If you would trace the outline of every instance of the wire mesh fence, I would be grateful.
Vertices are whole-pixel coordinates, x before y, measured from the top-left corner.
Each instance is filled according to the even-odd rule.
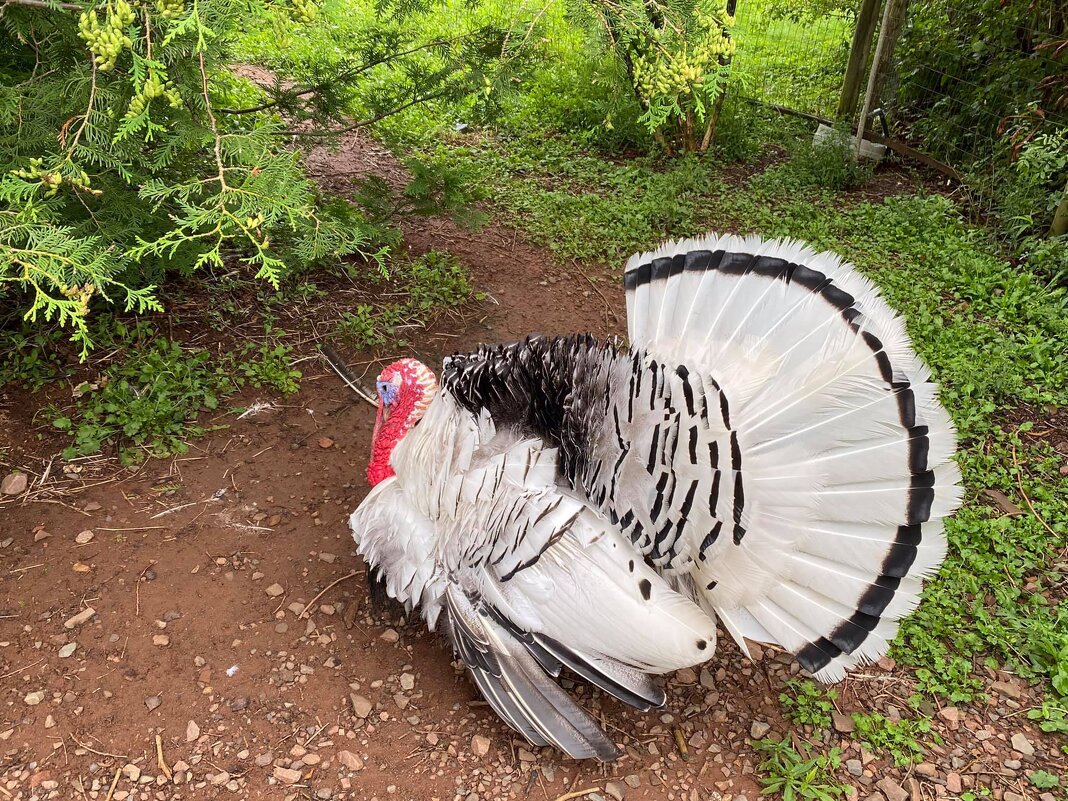
[[[845,67],[856,22],[855,14],[849,11],[834,11],[823,13],[786,6],[769,0],[739,0],[735,17],[734,35],[737,47],[733,68],[740,81],[740,91],[745,97],[823,117],[833,117],[838,104]]]
[[[1061,0],[923,0],[749,0],[737,0],[735,36],[737,47],[734,64],[742,96],[828,120],[842,119],[856,123],[868,80],[874,93],[869,109],[880,109],[888,128],[869,120],[868,131],[887,132],[902,152],[918,152],[958,175],[981,206],[995,203],[1007,170],[1041,133],[1053,132],[1051,149],[1061,140],[1068,153],[1068,4]]]

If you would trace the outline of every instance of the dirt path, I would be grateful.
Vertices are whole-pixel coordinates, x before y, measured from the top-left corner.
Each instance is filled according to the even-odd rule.
[[[194,443],[188,456],[146,463],[136,474],[100,472],[97,485],[45,494],[0,505],[0,791],[4,799],[144,799],[280,798],[355,799],[553,799],[593,787],[603,799],[756,799],[754,737],[794,732],[775,699],[784,676],[797,668],[769,653],[750,664],[726,641],[704,671],[682,671],[670,680],[667,707],[658,714],[638,714],[579,685],[574,691],[626,748],[626,756],[609,766],[573,762],[548,749],[532,749],[497,720],[440,643],[420,622],[390,624],[368,616],[362,563],[355,557],[345,518],[362,497],[373,413],[312,360],[299,394],[268,412],[223,422],[228,427]],[[475,234],[433,218],[409,222],[404,233],[412,250],[447,249],[471,267],[477,286],[489,294],[459,331],[440,325],[423,340],[420,355],[433,364],[450,351],[484,341],[512,340],[531,331],[621,333],[624,309],[620,282],[559,265],[512,230],[492,226]],[[337,152],[313,152],[308,164],[326,185],[337,187],[366,171],[397,177],[400,165],[375,143],[351,139]],[[33,412],[0,395],[0,446],[25,454]],[[858,784],[866,796],[888,767],[857,748]],[[875,681],[850,683],[841,699],[894,689],[900,680],[874,668]],[[924,780],[930,796],[947,794],[943,768]],[[377,371],[367,355],[350,355],[362,370]]]

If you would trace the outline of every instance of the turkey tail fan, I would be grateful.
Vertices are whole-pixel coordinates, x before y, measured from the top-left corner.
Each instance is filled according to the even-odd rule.
[[[708,532],[698,532],[689,579],[698,602],[715,613],[744,650],[745,638],[779,644],[795,654],[803,668],[825,681],[839,681],[848,669],[884,655],[902,617],[917,605],[923,579],[936,572],[947,552],[942,520],[961,504],[960,473],[953,459],[956,433],[924,363],[915,353],[902,322],[867,279],[833,253],[820,253],[794,241],[711,235],[702,239],[679,241],[629,259],[625,275],[630,340],[651,358],[683,366],[720,388],[731,462],[723,465],[725,492]]]

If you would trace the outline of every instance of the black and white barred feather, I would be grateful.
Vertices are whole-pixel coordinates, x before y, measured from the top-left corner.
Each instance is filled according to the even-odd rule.
[[[914,352],[902,324],[867,280],[833,254],[816,253],[798,243],[712,237],[673,244],[632,258],[625,272],[631,351],[583,337],[537,338],[448,360],[442,384],[464,407],[545,439],[560,448],[560,479],[592,503],[626,534],[649,563],[718,617],[744,649],[746,638],[779,644],[795,653],[804,668],[825,680],[839,680],[847,669],[884,654],[900,620],[919,601],[920,579],[937,570],[946,549],[940,521],[959,505],[960,493],[952,424],[937,400],[928,371]]]

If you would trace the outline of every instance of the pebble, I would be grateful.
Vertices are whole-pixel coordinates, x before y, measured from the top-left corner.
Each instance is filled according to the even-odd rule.
[[[846,761],[845,765],[849,774],[855,777],[859,777],[863,775],[863,766],[861,760],[853,758]]]
[[[122,769],[122,773],[132,781],[137,782],[140,778],[141,774],[141,770],[138,766],[128,762]]]
[[[159,696],[149,696],[144,699],[144,703],[146,707],[149,711],[153,711],[161,705],[162,701]]]
[[[471,745],[471,751],[477,756],[482,757],[487,755],[490,748],[491,742],[488,738],[482,735],[476,735],[472,738]]]
[[[623,801],[625,791],[623,787],[619,782],[610,781],[605,784],[605,792],[616,801]]]
[[[282,783],[291,785],[296,783],[301,780],[302,776],[301,771],[276,766],[273,771],[274,778]]]
[[[837,732],[846,734],[854,732],[855,728],[855,723],[852,717],[835,711],[832,714],[833,726]]]
[[[269,751],[258,755],[254,759],[254,763],[259,767],[265,767],[269,765],[273,762],[273,753]]]
[[[334,441],[328,437],[323,437],[318,440],[318,444],[320,448],[325,449],[329,449],[334,445]]]
[[[1011,736],[1010,742],[1012,749],[1021,753],[1026,757],[1030,757],[1034,755],[1035,751],[1034,747],[1028,739],[1023,733],[1017,733]]]
[[[946,789],[952,794],[960,794],[962,791],[962,779],[959,773],[951,772],[947,774],[946,781]]]
[[[45,691],[34,691],[25,695],[24,700],[25,703],[30,706],[35,706],[41,703],[45,697]]]
[[[379,638],[388,643],[395,643],[399,641],[399,635],[397,631],[391,628],[384,631]]]
[[[880,789],[889,801],[908,801],[909,797],[909,793],[896,781],[890,777],[885,777],[876,783],[876,787]]]
[[[192,742],[198,739],[200,735],[200,726],[193,720],[188,720],[185,734],[186,742]]]
[[[97,612],[91,607],[87,607],[71,617],[64,622],[64,627],[68,629],[72,629],[89,621]]]
[[[18,495],[25,491],[28,485],[28,480],[26,474],[18,472],[14,472],[7,475],[0,484],[0,493],[11,496]]]
[[[753,721],[750,730],[750,735],[752,739],[757,740],[761,739],[770,731],[771,727],[768,723],[760,721]]]
[[[415,678],[413,674],[409,673],[402,673],[400,677],[400,685],[403,690],[410,691],[414,688],[415,682]]]
[[[624,782],[631,788],[636,788],[640,786],[640,777],[636,774],[629,774],[624,778]]]
[[[354,713],[357,717],[365,719],[369,715],[373,708],[373,703],[364,696],[356,694],[350,694],[350,699]]]
[[[320,552],[318,555],[319,560],[324,562],[330,564],[334,563],[337,557],[334,554],[326,552]]]
[[[77,648],[77,642],[72,642],[66,644],[59,649],[58,653],[58,657],[64,659],[69,657],[74,654]]]
[[[76,535],[75,539],[76,543],[82,545],[87,544],[94,539],[94,532],[90,530],[85,530]]]
[[[170,645],[170,640],[168,635],[159,634],[152,637],[152,642],[153,646],[160,647],[166,647]]]
[[[357,771],[363,769],[364,765],[363,761],[360,757],[348,750],[343,750],[338,753],[338,760],[344,767],[351,771]]]
[[[274,583],[269,586],[265,589],[265,593],[270,597],[278,597],[284,594],[284,589],[279,583]]]

